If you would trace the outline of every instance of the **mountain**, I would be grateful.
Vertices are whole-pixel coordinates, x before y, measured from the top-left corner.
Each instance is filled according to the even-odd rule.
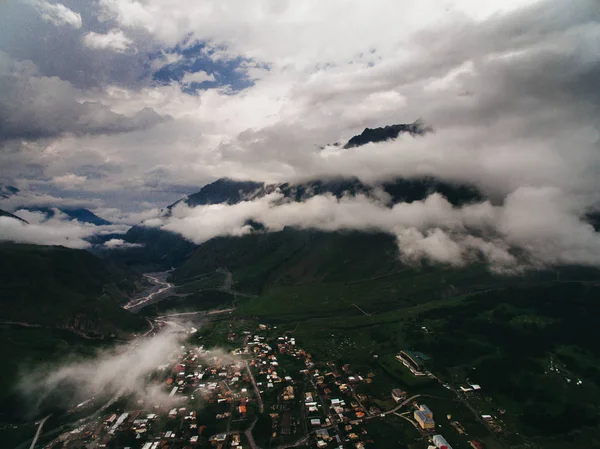
[[[48,220],[55,216],[54,208],[58,210],[69,217],[82,223],[86,223],[93,224],[97,226],[105,225],[109,225],[112,223],[99,217],[87,209],[81,208],[57,207],[59,208],[43,207],[26,207],[27,210],[34,212],[40,212],[44,214]]]
[[[346,149],[361,146],[370,143],[376,143],[395,139],[402,133],[407,133],[413,136],[422,135],[432,130],[428,127],[418,120],[410,124],[399,124],[371,129],[372,128],[366,128],[361,134],[351,138],[344,147]]]
[[[0,198],[4,199],[8,198],[13,195],[17,194],[20,191],[16,187],[5,185],[0,184]]]
[[[29,223],[25,220],[13,214],[0,209],[0,217],[7,217],[15,219],[27,224]]]
[[[180,204],[185,204],[191,207],[214,204],[227,204],[231,205],[263,197],[276,191],[282,194],[285,200],[298,202],[305,201],[314,196],[327,194],[340,198],[347,196],[365,195],[379,200],[381,189],[389,196],[390,206],[400,202],[411,202],[423,200],[433,193],[438,192],[448,199],[453,205],[460,205],[483,200],[483,196],[474,186],[444,182],[430,177],[424,177],[412,179],[402,178],[393,179],[374,185],[365,184],[356,177],[340,177],[327,179],[316,179],[300,182],[269,184],[246,180],[241,181],[227,178],[222,178],[204,186],[199,191],[168,206],[163,211],[164,216],[169,216],[173,208]],[[139,266],[149,262],[157,268],[168,268],[179,265],[198,247],[175,233],[138,225],[131,228],[123,238],[126,242],[140,244],[144,247],[121,251],[115,257],[132,266]],[[431,130],[418,120],[414,123],[393,125],[372,129],[366,128],[361,134],[351,138],[344,148],[356,147],[371,142],[378,142],[396,138],[401,132],[419,136]],[[254,229],[259,230],[263,228],[262,223],[252,223]]]
[[[330,194],[338,198],[360,194],[379,199],[379,190],[386,192],[391,199],[391,203],[421,201],[434,192],[442,193],[454,206],[482,200],[483,196],[473,186],[453,184],[439,181],[432,178],[409,179],[399,178],[375,186],[365,184],[357,178],[341,178],[325,180],[315,180],[297,183],[266,184],[249,181],[239,181],[223,178],[205,186],[198,192],[167,207],[163,212],[166,216],[170,215],[174,206],[184,203],[192,207],[209,204],[234,204],[262,197],[276,191],[280,192],[285,200],[299,202],[304,201],[316,195]],[[136,225],[129,229],[123,238],[126,242],[144,245],[141,247],[124,250],[112,255],[120,261],[131,266],[151,268],[146,264],[153,263],[153,269],[163,268],[167,269],[181,264],[197,246],[175,233],[141,225]],[[262,229],[262,223],[253,223],[253,229]]]
[[[151,227],[141,225],[137,225],[130,228],[125,235],[120,237],[126,242],[141,245],[140,247],[129,248],[117,251],[110,251],[106,256],[111,259],[142,272],[149,271],[154,271],[162,269],[169,269],[174,266],[180,265],[191,253],[197,246],[197,245],[185,239],[180,235],[175,233]]]
[[[181,202],[185,202],[188,206],[193,207],[200,205],[219,204],[223,203],[228,204],[235,204],[243,200],[252,198],[253,193],[261,192],[264,188],[264,183],[249,181],[235,181],[228,178],[221,178],[214,182],[205,186],[198,192],[169,206],[169,210]]]
[[[120,304],[126,301],[137,289],[138,277],[111,262],[105,261],[83,250],[78,250],[55,246],[45,246],[9,243],[0,243],[0,316],[4,322],[15,322],[54,328],[66,329],[89,335],[104,336],[142,329],[145,323],[141,318],[121,308]]]
[[[209,204],[233,204],[258,198],[277,191],[281,193],[285,200],[299,202],[304,201],[316,195],[330,194],[338,198],[360,194],[379,199],[379,189],[390,195],[391,205],[401,202],[421,201],[431,194],[437,192],[443,195],[454,205],[461,205],[482,200],[483,196],[474,186],[453,184],[425,177],[418,179],[398,178],[375,186],[365,184],[357,178],[341,178],[325,180],[315,180],[297,183],[266,184],[249,181],[239,181],[223,178],[205,186],[198,192],[167,207],[163,212],[167,217],[176,205],[184,203],[192,207]],[[113,256],[131,266],[138,266],[150,263],[154,264],[154,268],[169,268],[181,264],[197,246],[177,234],[159,229],[136,225],[129,230],[123,238],[126,242],[140,244],[144,246],[121,251]],[[253,229],[262,229],[262,223],[253,223]]]
[[[77,220],[80,222],[93,224],[98,226],[111,224],[110,222],[96,215],[88,209],[68,206],[57,206],[49,205],[29,206],[23,205],[21,206],[16,206],[15,209],[23,209],[35,212],[40,212],[44,214],[47,219],[52,218],[55,214],[54,209],[57,209],[71,219]],[[0,184],[0,199],[7,199],[15,195],[18,195],[21,191],[15,187],[7,185]]]

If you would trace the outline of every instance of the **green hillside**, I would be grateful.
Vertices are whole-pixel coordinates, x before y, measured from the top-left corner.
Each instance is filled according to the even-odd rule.
[[[88,334],[99,335],[106,335],[124,330],[133,331],[144,327],[144,321],[121,308],[119,304],[123,302],[136,290],[138,279],[128,272],[85,251],[55,246],[43,246],[2,243],[0,248],[0,319],[4,322],[16,322],[68,329]]]
[[[477,383],[483,386],[485,394],[471,400],[480,412],[501,416],[508,431],[499,437],[506,447],[533,447],[556,448],[579,447],[587,442],[600,443],[600,353],[597,348],[600,271],[590,268],[566,267],[511,276],[494,276],[484,264],[458,268],[436,266],[407,267],[399,261],[394,237],[380,234],[347,233],[287,230],[270,234],[257,233],[238,238],[218,238],[205,243],[171,276],[179,292],[193,294],[189,301],[180,301],[189,311],[195,300],[201,308],[234,304],[236,318],[276,325],[281,333],[289,329],[316,359],[337,361],[374,370],[378,377],[373,387],[382,395],[397,387],[441,397],[447,396],[447,390],[435,382],[414,378],[394,357],[402,349],[421,351],[432,357],[431,369],[442,381],[454,383]],[[214,305],[211,292],[229,291],[230,299]],[[445,410],[447,402],[428,399],[439,410]],[[168,305],[178,307],[177,300]]]

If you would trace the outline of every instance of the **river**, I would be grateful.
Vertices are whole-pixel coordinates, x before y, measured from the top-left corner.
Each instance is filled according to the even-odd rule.
[[[174,288],[174,285],[166,281],[166,280],[170,271],[150,273],[143,274],[147,279],[155,285],[146,295],[132,299],[124,306],[125,309],[134,312],[138,311],[145,306],[157,302],[170,294]]]

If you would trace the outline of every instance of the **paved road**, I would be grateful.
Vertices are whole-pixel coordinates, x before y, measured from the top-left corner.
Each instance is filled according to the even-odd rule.
[[[407,399],[392,409],[382,413],[384,415],[385,415],[397,412],[397,410],[398,410],[415,399],[421,396],[422,395],[418,394]],[[369,418],[373,418],[377,416],[371,416],[373,417],[369,417]]]
[[[252,432],[254,427],[259,417],[255,417],[253,421],[249,427],[244,432],[248,441],[250,445],[251,449],[261,449],[256,445]]]
[[[44,423],[53,415],[51,414],[42,419],[40,422],[35,435],[32,442],[30,446],[30,449],[34,449],[36,443],[41,433]]]
[[[199,315],[214,315],[228,313],[233,312],[236,308],[229,308],[227,309],[220,309],[205,311],[188,312],[182,313],[177,313],[160,316],[156,318],[160,319],[170,318],[182,316]]]
[[[143,337],[148,336],[151,332],[155,330],[155,328],[154,324],[152,320],[148,318],[146,318],[146,320],[149,324],[150,325],[150,329],[141,336]]]
[[[260,392],[254,378],[247,361],[244,362],[252,382],[259,406],[259,410],[262,414],[264,411],[264,406]]]

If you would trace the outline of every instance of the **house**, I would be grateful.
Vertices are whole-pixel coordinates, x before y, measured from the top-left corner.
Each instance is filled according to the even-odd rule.
[[[392,397],[394,400],[394,401],[398,403],[405,399],[407,395],[408,394],[404,391],[396,388],[392,390]]]
[[[419,410],[418,410],[414,412],[414,418],[418,423],[422,429],[430,430],[435,428],[435,422],[432,417],[427,416],[423,411]]]
[[[438,434],[433,436],[432,440],[434,444],[437,449],[452,449],[452,448],[448,442],[447,442],[443,436]]]

